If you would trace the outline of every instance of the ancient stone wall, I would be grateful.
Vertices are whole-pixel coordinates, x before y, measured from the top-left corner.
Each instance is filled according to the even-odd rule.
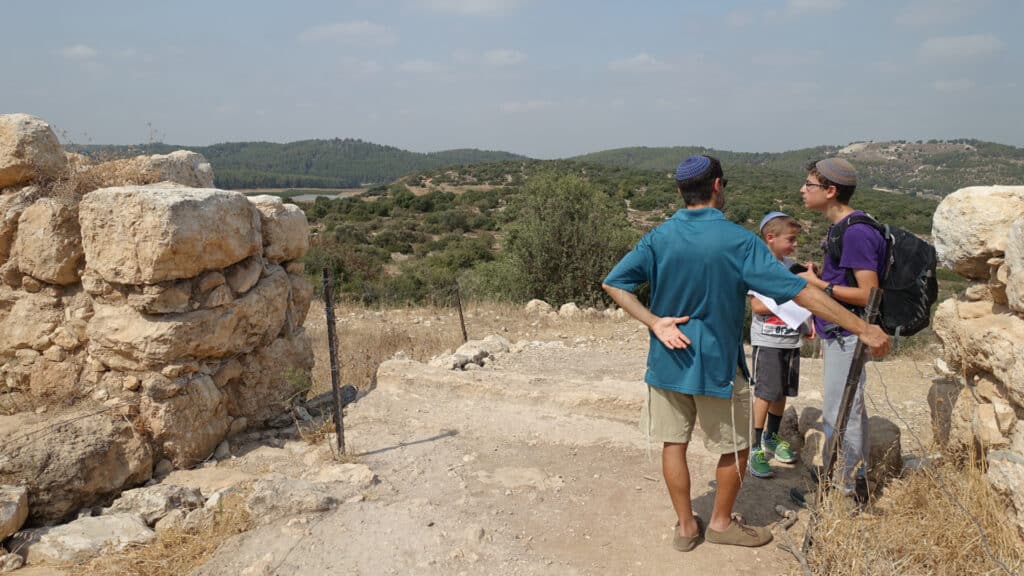
[[[1024,415],[1024,186],[979,186],[962,189],[946,197],[937,208],[933,223],[933,237],[942,264],[972,281],[963,294],[940,303],[934,317],[934,330],[944,344],[944,364],[939,362],[947,377],[936,382],[929,396],[937,440],[959,455],[976,454],[987,460],[987,476],[991,484],[1012,503],[1018,526],[1024,535],[1024,426],[1018,422]]]
[[[208,457],[223,439],[281,414],[308,378],[313,359],[309,338],[302,327],[313,293],[300,260],[308,248],[308,226],[303,211],[272,196],[247,197],[239,193],[214,189],[212,169],[200,155],[184,151],[99,164],[65,153],[48,125],[37,117],[0,114],[0,432],[6,438],[0,460],[0,485],[27,485],[32,520],[54,521],[148,479],[154,466],[190,467]]]

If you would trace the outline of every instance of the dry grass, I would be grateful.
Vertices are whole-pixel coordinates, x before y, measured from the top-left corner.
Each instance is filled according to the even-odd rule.
[[[146,545],[130,548],[118,553],[100,556],[83,565],[69,568],[67,573],[92,576],[176,576],[190,573],[204,563],[224,541],[251,528],[249,516],[243,502],[248,495],[243,491],[225,496],[212,522],[192,531],[174,528],[160,532],[155,539]]]
[[[842,496],[832,495],[823,505],[808,561],[815,574],[844,575],[881,574],[956,576],[968,574],[1006,574],[1004,570],[986,554],[977,526],[946,494],[953,494],[981,525],[989,550],[1016,575],[1024,566],[1024,550],[1016,524],[1007,520],[1006,501],[989,487],[982,471],[976,468],[958,469],[952,464],[942,464],[933,469],[925,468],[905,478],[894,481],[868,513],[851,516]],[[942,490],[940,482],[946,483],[947,491]]]

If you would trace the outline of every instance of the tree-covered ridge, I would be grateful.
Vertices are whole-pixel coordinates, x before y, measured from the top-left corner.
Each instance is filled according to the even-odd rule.
[[[685,157],[698,153],[714,155],[727,164],[774,169],[802,175],[807,162],[839,154],[854,163],[858,170],[862,188],[879,188],[913,195],[924,194],[943,196],[965,186],[999,184],[1024,185],[1024,148],[970,139],[947,140],[872,142],[855,143],[845,147],[821,146],[777,153],[742,153],[696,147],[637,147],[608,150],[576,157],[573,160],[624,167],[669,172]]]
[[[349,188],[391,182],[414,171],[450,166],[518,159],[522,156],[505,152],[464,149],[427,153],[418,153],[355,139],[336,139],[329,140],[305,140],[285,144],[266,142],[235,142],[196,147],[175,146],[159,143],[136,146],[78,146],[74,150],[94,156],[148,154],[164,154],[177,149],[186,148],[203,154],[214,168],[215,182],[219,188],[232,189],[305,187],[312,188]]]

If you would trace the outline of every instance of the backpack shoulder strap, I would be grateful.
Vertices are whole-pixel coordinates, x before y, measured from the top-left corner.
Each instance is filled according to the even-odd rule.
[[[832,259],[834,265],[838,268],[841,257],[843,238],[846,232],[851,225],[858,224],[868,224],[880,234],[884,240],[887,235],[887,227],[881,224],[867,213],[855,214],[847,218],[839,224],[831,227],[827,235],[825,249],[827,256]],[[850,286],[857,286],[852,270],[846,270],[846,278]]]

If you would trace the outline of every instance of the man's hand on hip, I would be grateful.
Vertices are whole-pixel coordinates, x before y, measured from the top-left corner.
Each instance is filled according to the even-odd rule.
[[[678,324],[684,324],[689,321],[689,316],[682,317],[663,317],[654,322],[651,329],[657,338],[669,349],[686,349],[691,343],[690,339],[679,330]]]

